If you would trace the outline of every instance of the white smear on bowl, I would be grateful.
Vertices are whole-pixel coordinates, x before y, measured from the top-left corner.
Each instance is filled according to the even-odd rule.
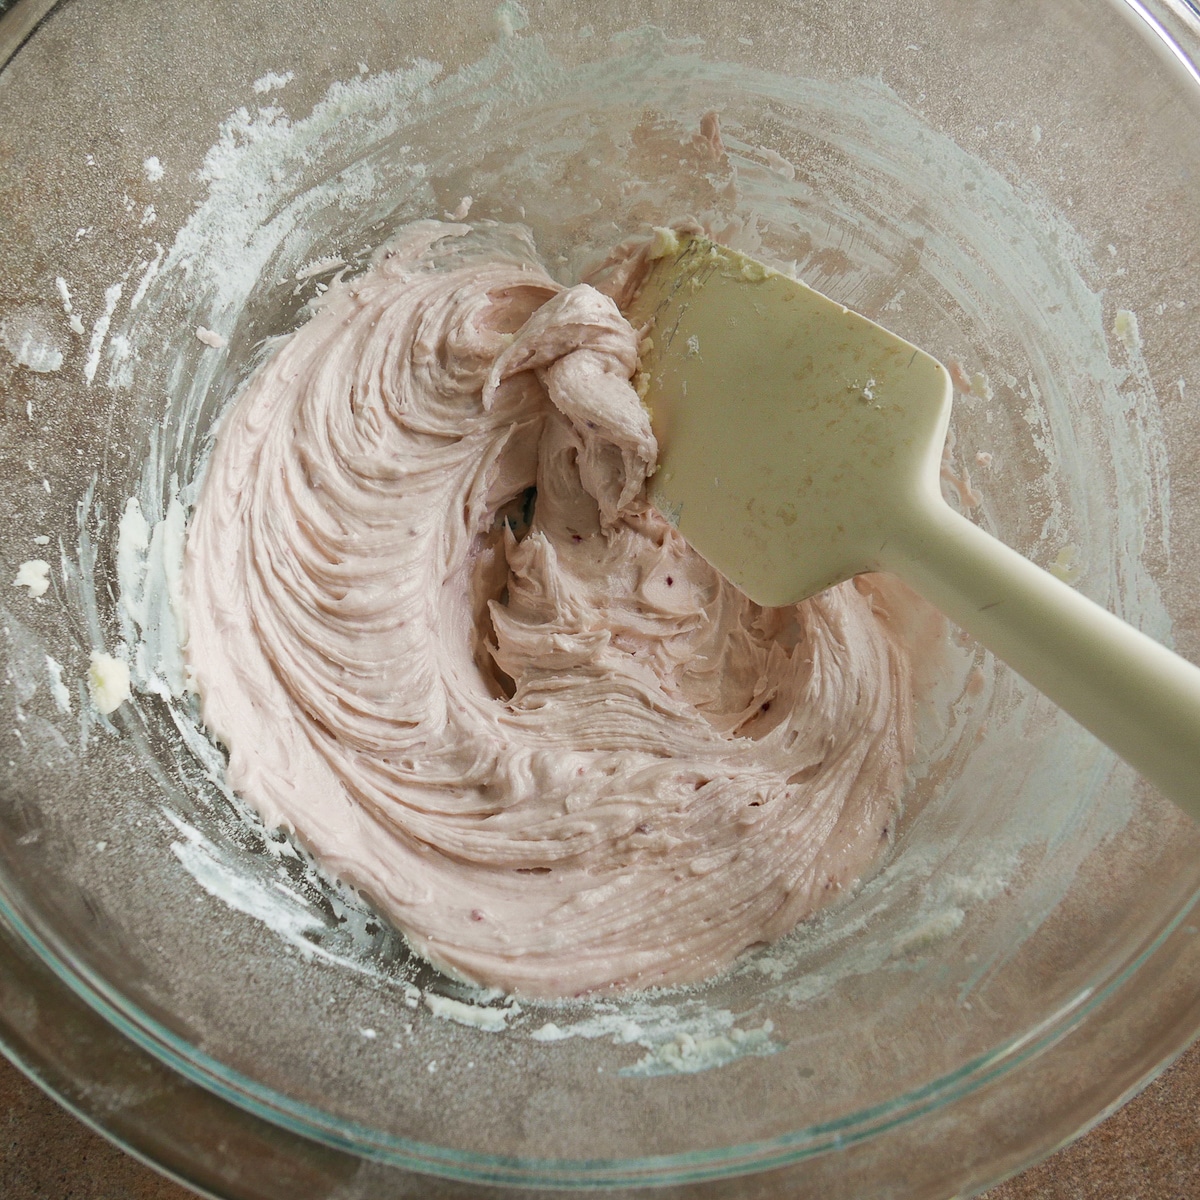
[[[307,936],[322,930],[323,924],[304,897],[282,884],[270,884],[243,874],[226,861],[220,849],[201,833],[167,810],[166,816],[182,836],[182,840],[171,842],[171,851],[200,886],[227,905],[268,925],[281,939],[311,957],[321,952]]]
[[[131,697],[130,674],[128,664],[102,651],[92,651],[87,678],[88,688],[95,707],[102,715],[110,714]]]
[[[294,277],[296,281],[304,281],[314,276],[336,270],[347,265],[346,260],[337,256],[329,256],[320,258],[308,264],[297,271]]]
[[[64,353],[57,341],[51,324],[45,311],[40,306],[26,306],[0,321],[0,342],[18,365],[40,374],[56,372],[61,368],[64,360]]]
[[[293,72],[289,71],[283,73],[269,72],[255,80],[252,85],[255,94],[263,95],[286,86],[294,77]]]
[[[69,715],[72,711],[72,702],[70,692],[63,680],[63,667],[51,656],[46,654],[46,665],[50,680],[50,692],[58,710],[65,715]]]
[[[1113,329],[1114,335],[1129,352],[1135,352],[1140,350],[1142,345],[1138,320],[1136,314],[1129,310],[1121,309],[1116,312]]]
[[[489,1007],[467,1003],[427,991],[423,996],[423,1003],[435,1016],[450,1020],[458,1024],[490,1032],[500,1032],[507,1028],[508,1018],[514,1014],[512,1009]]]
[[[140,268],[143,272],[132,296],[130,302],[130,313],[136,310],[159,269],[164,255],[164,248],[161,244],[155,243],[155,254],[150,260],[142,262]]]
[[[528,1034],[534,1042],[549,1044],[580,1038],[587,1040],[604,1039],[615,1045],[638,1045],[647,1052],[634,1063],[619,1069],[622,1076],[653,1076],[669,1074],[690,1074],[722,1066],[746,1057],[761,1057],[779,1052],[784,1046],[773,1037],[774,1026],[770,1019],[751,1027],[739,1027],[735,1014],[727,1009],[711,1007],[694,999],[665,1002],[661,999],[635,995],[619,1002],[597,1001],[590,1005],[569,1005],[568,1012],[581,1010],[586,1014],[572,1021],[547,1021]]]
[[[12,586],[27,588],[31,597],[37,598],[43,596],[49,588],[49,565],[45,560],[36,559],[26,561],[20,564]]]
[[[162,519],[150,526],[136,497],[128,499],[118,526],[117,551],[117,572],[119,588],[119,611],[124,639],[130,653],[138,689],[167,698],[183,696],[187,681],[182,649],[187,636],[181,583],[185,529],[185,509],[177,495],[172,495]]]
[[[305,863],[298,882],[289,885],[278,878],[248,872],[238,847],[219,844],[165,806],[161,812],[182,837],[170,844],[173,855],[202,889],[223,905],[244,913],[264,925],[280,940],[300,951],[305,958],[321,960],[401,990],[402,1003],[407,1004],[410,991],[416,998],[409,1007],[416,1007],[421,993],[405,979],[387,971],[368,958],[355,956],[356,946],[368,940],[367,930],[377,926],[378,917],[356,900],[352,894],[320,876],[311,863]],[[297,851],[288,842],[268,840],[257,857],[256,866],[273,857],[298,861]],[[321,897],[328,912],[321,911],[300,889]]]
[[[964,911],[956,906],[947,906],[934,913],[912,928],[907,930],[893,942],[892,949],[893,954],[899,956],[918,954],[928,950],[947,939],[961,927],[965,916]]]
[[[123,284],[119,281],[109,286],[105,292],[105,305],[101,315],[94,323],[87,357],[84,367],[84,376],[89,386],[93,383],[100,361],[104,342],[107,336],[112,318],[123,291]]]
[[[195,338],[211,349],[224,349],[227,345],[227,339],[221,334],[202,325],[198,325],[195,330]]]
[[[634,1065],[620,1070],[622,1076],[647,1077],[676,1074],[692,1074],[723,1066],[747,1057],[762,1057],[777,1053],[782,1047],[772,1039],[773,1023],[768,1019],[761,1026],[747,1029],[732,1027],[727,1032],[698,1038],[688,1032],[677,1032],[674,1037],[655,1046]]]

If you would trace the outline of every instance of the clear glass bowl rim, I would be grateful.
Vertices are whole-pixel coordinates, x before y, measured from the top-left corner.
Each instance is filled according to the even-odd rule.
[[[331,1149],[425,1175],[474,1184],[587,1190],[714,1181],[789,1166],[828,1152],[846,1149],[959,1101],[1043,1055],[1117,997],[1181,927],[1200,902],[1200,890],[1190,896],[1150,942],[1134,952],[1101,985],[1032,1028],[921,1087],[845,1117],[770,1139],[704,1151],[625,1159],[544,1159],[463,1152],[381,1133],[296,1102],[205,1055],[132,1004],[111,983],[87,967],[20,899],[7,893],[0,876],[0,920],[54,977],[125,1039],[173,1072],[232,1106],[281,1129]],[[1111,0],[1127,10],[1200,89],[1200,0]],[[0,0],[0,72],[42,24],[70,0]],[[110,1131],[101,1119],[65,1098],[18,1050],[0,1017],[0,1052],[87,1124],[153,1166],[159,1166],[127,1138]],[[1147,1065],[1138,1083],[1073,1133],[1080,1134],[1155,1078],[1200,1031],[1199,1006],[1190,1025],[1170,1051]]]

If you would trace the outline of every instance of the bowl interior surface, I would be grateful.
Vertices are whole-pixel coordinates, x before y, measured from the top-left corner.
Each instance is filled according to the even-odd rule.
[[[1004,540],[1190,658],[1200,657],[1198,429],[1189,401],[1200,281],[1185,249],[1200,188],[1200,88],[1166,43],[1122,0],[776,3],[458,4],[310,0],[292,5],[77,0],[55,8],[0,72],[0,462],[3,571],[35,558],[51,563],[48,593],[2,592],[0,891],[7,919],[131,1037],[244,1108],[364,1154],[466,1178],[572,1182],[701,1178],[814,1155],[944,1107],[947,1145],[972,1135],[952,1119],[959,1097],[1002,1075],[1015,1096],[1037,1086],[1039,1053],[1114,994],[1139,1004],[1138,961],[1182,921],[1200,883],[1200,834],[1111,755],[977,647],[954,638],[921,706],[920,755],[894,849],[857,892],[701,988],[548,1005],[480,994],[413,959],[400,937],[229,794],[172,652],[171,558],[219,412],[342,263],[357,271],[402,223],[452,213],[468,195],[471,219],[527,225],[553,275],[570,282],[623,236],[679,216],[697,215],[736,247],[797,268],[801,278],[951,363],[958,381],[946,494]],[[166,576],[138,619],[116,557],[122,515],[133,497],[153,527]],[[139,690],[109,719],[91,707],[83,681],[92,649],[130,657]],[[723,153],[695,136],[706,113],[719,113]],[[1078,1128],[1107,1101],[1078,1098]],[[1186,993],[1196,968],[1181,963],[1171,982]],[[194,336],[199,325],[227,340],[217,349]]]

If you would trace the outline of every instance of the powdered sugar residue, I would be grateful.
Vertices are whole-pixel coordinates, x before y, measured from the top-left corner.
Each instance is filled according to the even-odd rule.
[[[93,382],[100,363],[103,346],[108,333],[111,321],[123,291],[123,283],[117,282],[106,288],[104,309],[94,323],[87,356],[84,367],[84,375],[89,387]]]
[[[269,72],[260,77],[253,82],[253,89],[256,94],[263,95],[286,86],[294,77],[293,72],[289,71],[283,73]]]
[[[56,337],[47,313],[38,306],[26,306],[0,321],[0,342],[18,365],[39,374],[57,372],[63,366],[64,352]]]
[[[232,112],[200,169],[206,197],[166,251],[145,265],[123,325],[134,353],[170,334],[173,358],[136,495],[149,537],[175,501],[185,513],[215,407],[238,381],[193,334],[198,323],[254,345],[302,320],[289,297],[306,265],[332,259],[353,269],[400,221],[454,211],[467,194],[476,218],[526,219],[563,278],[576,277],[630,212],[648,213],[652,223],[707,209],[738,248],[787,266],[853,307],[875,298],[890,322],[936,352],[961,345],[958,328],[922,322],[921,293],[933,288],[951,309],[959,301],[995,343],[969,355],[968,402],[991,407],[984,450],[962,441],[966,462],[985,452],[1009,472],[1024,444],[1005,446],[1000,422],[1010,410],[1032,415],[1016,432],[1040,463],[1028,485],[1052,497],[1044,537],[1051,550],[1076,544],[1093,595],[1129,598],[1124,611],[1161,636],[1170,626],[1141,558],[1144,534],[1167,509],[1165,457],[1153,386],[1135,339],[1120,335],[1095,288],[1087,247],[1036,190],[1014,185],[925,124],[877,79],[830,82],[724,68],[649,31],[630,35],[596,62],[562,68],[530,37],[517,37],[511,13],[502,47],[448,77],[433,62],[336,85],[309,114],[293,121],[277,108]],[[910,971],[929,953],[950,962],[986,907],[1019,884],[1015,864],[1027,846],[1054,846],[1065,889],[1074,866],[1123,823],[1121,802],[1091,805],[1079,786],[1103,787],[1094,750],[1020,695],[994,710],[1001,688],[992,662],[983,659],[971,676],[975,689],[938,736],[972,750],[957,757],[937,812],[967,814],[996,835],[996,861],[967,863],[948,845],[924,858],[913,847],[939,843],[935,821],[907,832],[896,863],[830,916],[737,968],[771,983],[761,1003],[805,1010],[857,972]],[[614,1019],[609,1037],[651,1055],[621,1013],[585,1003],[579,1010],[537,1009],[492,1037],[531,1036],[527,1028],[566,1031],[596,1016]],[[226,852],[244,825],[205,814],[203,829],[228,869],[213,873],[198,851],[186,861],[205,872],[221,903],[240,877],[260,878],[255,859]],[[181,755],[202,765],[211,786],[222,787],[223,758],[178,699],[171,701]],[[783,143],[831,145],[848,163],[867,153],[873,172],[853,180],[854,203],[842,200],[835,165],[807,162]],[[723,158],[670,173],[690,151],[699,116],[720,107]],[[434,114],[453,110],[464,135],[454,167],[431,171]],[[534,112],[557,152],[513,140],[510,164],[485,155]],[[341,965],[374,979],[364,916],[339,946]],[[1035,776],[1039,794],[1078,797],[1068,814],[1047,804],[1012,815],[1009,804]],[[1035,718],[1042,739],[1035,754],[1013,759],[1010,734]],[[926,239],[917,285],[894,272],[916,238]],[[936,870],[980,884],[929,895],[927,873]],[[285,943],[297,917],[263,906],[258,915]],[[1059,889],[1048,885],[1030,903],[1030,930],[1053,909]],[[982,953],[963,988],[983,986],[1003,949]],[[1081,415],[1067,380],[1095,379],[1091,409]],[[753,1032],[769,1018],[756,1008],[735,1014],[736,1028]],[[985,494],[978,518],[996,528],[995,502]],[[624,155],[635,136],[644,168],[634,172]],[[637,125],[648,106],[662,117],[659,126]],[[905,179],[921,180],[919,204],[904,191]],[[855,236],[865,220],[876,224],[875,240]],[[1050,331],[1037,315],[1052,308],[1058,315]],[[1112,461],[1097,462],[1098,445],[1114,447]],[[146,636],[135,622],[128,635],[135,647]],[[776,125],[764,133],[757,115],[767,111]],[[284,278],[288,302],[272,300]]]
[[[38,598],[44,595],[49,587],[49,565],[45,560],[27,560],[20,565],[12,586],[17,587],[25,587],[32,598]]]

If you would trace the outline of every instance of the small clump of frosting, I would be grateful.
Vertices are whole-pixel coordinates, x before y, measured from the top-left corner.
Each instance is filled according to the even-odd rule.
[[[184,584],[190,624],[187,657],[208,727],[229,749],[228,781],[273,825],[292,829],[330,871],[362,890],[433,963],[475,981],[538,997],[696,981],[718,972],[749,946],[777,938],[860,877],[889,839],[912,750],[912,649],[905,632],[909,593],[888,577],[863,577],[787,610],[757,607],[697,556],[645,499],[658,448],[634,386],[639,336],[604,290],[554,283],[519,230],[423,222],[399,234],[364,275],[332,286],[319,311],[260,368],[223,419],[187,537]]]

